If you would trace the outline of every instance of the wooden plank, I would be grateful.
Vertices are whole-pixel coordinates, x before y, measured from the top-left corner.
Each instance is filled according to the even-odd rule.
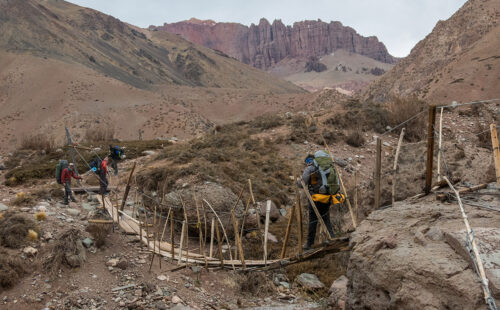
[[[395,191],[396,185],[397,171],[397,167],[400,150],[405,132],[405,128],[404,127],[401,131],[398,143],[394,160],[393,170],[392,189],[392,205],[394,208],[395,204]]]
[[[286,231],[284,239],[281,253],[280,258],[283,259],[285,258],[287,245],[289,239],[290,231],[294,216],[295,216],[295,207],[296,209],[295,203],[292,207],[288,222]]]
[[[77,194],[84,194],[88,192],[99,193],[100,191],[100,187],[91,186],[89,187],[76,187],[72,188],[73,192]],[[108,189],[110,191],[117,191],[117,187],[109,186]]]
[[[175,253],[175,240],[174,231],[175,229],[174,224],[174,220],[173,218],[174,216],[173,213],[170,219],[170,237],[171,241],[170,246],[170,253],[172,261],[172,262],[174,261]]]
[[[95,224],[112,224],[115,222],[112,220],[96,219],[90,219],[89,218],[88,223]]]
[[[120,210],[123,211],[127,200],[130,189],[131,186],[130,186],[133,174],[135,170],[136,166],[136,162],[134,162],[130,173],[128,178],[127,183],[121,205]]]
[[[432,188],[433,165],[434,145],[434,136],[436,112],[436,106],[429,106],[428,132],[427,145],[427,150],[426,173],[426,178],[424,192],[427,194],[429,194]]]
[[[183,251],[182,251],[184,243],[185,233],[185,225],[186,223],[184,219],[182,222],[181,234],[181,238],[180,240],[179,249],[178,264],[181,264],[182,260],[182,255]]]
[[[378,209],[380,206],[381,183],[381,152],[382,150],[381,145],[382,145],[380,137],[377,137],[376,142],[376,155],[375,176],[375,202],[374,209]]]
[[[264,261],[264,265],[267,265],[267,245],[268,235],[269,221],[271,205],[271,201],[269,200],[267,200],[266,210],[265,219],[265,225],[264,236],[263,247],[264,255],[263,259]]]
[[[496,179],[498,187],[500,188],[500,155],[499,140],[496,125],[491,123],[490,128],[492,143],[494,158],[496,174]]]

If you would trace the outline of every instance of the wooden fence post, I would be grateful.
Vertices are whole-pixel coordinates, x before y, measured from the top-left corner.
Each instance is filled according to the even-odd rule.
[[[267,266],[267,244],[268,236],[269,220],[271,205],[271,200],[267,200],[266,211],[265,223],[264,238],[263,243],[264,243],[263,247],[264,253],[264,265]]]
[[[392,189],[392,207],[396,206],[395,205],[395,193],[396,183],[397,171],[397,167],[400,150],[404,136],[405,132],[405,128],[404,127],[401,131],[400,136],[397,147],[395,156],[393,170]]]
[[[441,159],[442,139],[442,128],[443,116],[443,112],[444,108],[440,108],[440,114],[439,129],[438,148],[437,170],[438,178],[437,176],[437,181],[440,182],[441,180]]]
[[[292,207],[288,222],[286,231],[284,239],[280,258],[283,260],[286,254],[287,243],[289,239],[290,231],[294,216],[295,216],[295,207],[296,209],[295,203]]]
[[[500,156],[499,141],[498,136],[497,129],[495,124],[491,124],[490,127],[492,143],[495,164],[497,185],[500,187]]]
[[[378,209],[380,206],[381,181],[381,145],[382,145],[380,137],[377,137],[376,142],[376,157],[375,178],[375,202],[374,209]]]
[[[130,172],[126,187],[123,198],[122,203],[120,209],[122,212],[124,209],[124,207],[126,203],[126,200],[128,196],[130,189],[130,185],[132,177],[133,174],[136,167],[136,162],[134,162],[131,172]]]
[[[426,174],[426,181],[424,190],[426,194],[429,194],[432,188],[433,165],[434,143],[435,120],[436,116],[436,106],[429,106],[428,132],[427,147],[427,151]]]

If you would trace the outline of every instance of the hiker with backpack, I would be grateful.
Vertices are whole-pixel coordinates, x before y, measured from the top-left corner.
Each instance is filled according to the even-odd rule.
[[[110,154],[109,156],[111,160],[111,167],[113,168],[115,177],[117,174],[118,176],[118,161],[124,159],[125,157],[123,148],[118,147],[120,146],[115,146],[109,145],[110,150]]]
[[[97,176],[99,180],[100,186],[100,194],[104,194],[103,195],[108,193],[108,178],[107,180],[108,171],[107,164],[108,166],[109,157],[106,157],[102,160],[98,157],[95,158],[90,162],[89,166],[90,166],[92,172],[94,172]]]
[[[82,177],[75,174],[74,169],[74,165],[73,163],[69,163],[69,165],[63,169],[62,170],[60,178],[61,182],[64,186],[65,192],[64,200],[63,204],[68,205],[69,203],[68,197],[69,199],[70,197],[72,202],[76,202],[76,200],[74,197],[72,193],[71,186],[71,178],[77,179],[81,181]]]
[[[308,188],[303,190],[309,191],[316,207],[326,227],[331,238],[335,237],[330,218],[329,211],[330,205],[340,203],[344,201],[344,195],[339,193],[340,186],[338,176],[332,160],[326,151],[319,150],[314,155],[310,154],[304,159],[307,166],[304,171],[301,179]],[[309,251],[314,243],[318,221],[317,215],[314,211],[310,201],[308,201],[309,209],[308,207],[309,218],[308,235],[306,244],[302,248]],[[299,179],[298,185],[302,189],[302,185]]]

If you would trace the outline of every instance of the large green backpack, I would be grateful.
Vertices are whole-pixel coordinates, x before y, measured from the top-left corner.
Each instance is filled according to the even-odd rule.
[[[62,184],[61,175],[63,170],[69,166],[67,165],[69,165],[67,160],[60,160],[60,162],[56,165],[55,176],[57,183]]]
[[[321,179],[321,185],[319,189],[319,194],[332,195],[336,194],[340,188],[338,175],[333,162],[328,153],[322,150],[319,150],[314,155],[314,165],[317,169],[317,176],[320,181]]]

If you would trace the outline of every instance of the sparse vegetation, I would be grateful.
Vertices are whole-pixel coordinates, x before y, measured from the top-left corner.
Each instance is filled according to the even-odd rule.
[[[14,255],[9,254],[6,250],[0,248],[0,289],[7,289],[11,287],[17,283],[21,277],[23,277],[27,272],[25,268],[25,263],[18,257]]]
[[[371,74],[376,76],[380,76],[384,74],[385,72],[385,70],[381,68],[377,67],[373,68],[370,71]]]
[[[92,127],[86,130],[85,134],[84,139],[87,142],[100,142],[113,141],[115,132],[114,128],[104,125],[97,125],[99,126]]]
[[[2,219],[0,219],[0,245],[11,248],[18,248],[24,245],[29,239],[29,231],[31,230],[39,234],[39,228],[34,220],[18,213],[10,212],[5,213]]]
[[[313,71],[318,72],[322,72],[326,70],[327,70],[327,66],[319,61],[318,57],[314,56],[311,56],[306,63],[305,68],[305,72],[309,72]]]
[[[251,123],[253,127],[258,128],[264,130],[271,129],[283,125],[283,119],[281,116],[274,114],[267,114],[265,115],[257,117],[254,121],[251,122]]]
[[[46,213],[42,211],[40,212],[38,212],[34,214],[34,218],[38,221],[44,221],[47,217]]]
[[[54,138],[48,135],[39,133],[41,134],[36,134],[23,137],[21,141],[20,149],[25,150],[39,150],[43,151],[47,153],[51,152],[55,149],[55,145]]]
[[[365,143],[365,139],[363,135],[358,131],[352,131],[347,135],[346,139],[346,143],[351,146],[355,147],[359,147],[363,145]]]
[[[395,97],[388,106],[388,117],[392,126],[395,126],[409,119],[419,113],[425,110],[428,104],[414,97],[405,98]],[[420,141],[425,137],[426,131],[426,114],[424,113],[404,125],[406,129],[405,138],[407,141],[414,142]]]

